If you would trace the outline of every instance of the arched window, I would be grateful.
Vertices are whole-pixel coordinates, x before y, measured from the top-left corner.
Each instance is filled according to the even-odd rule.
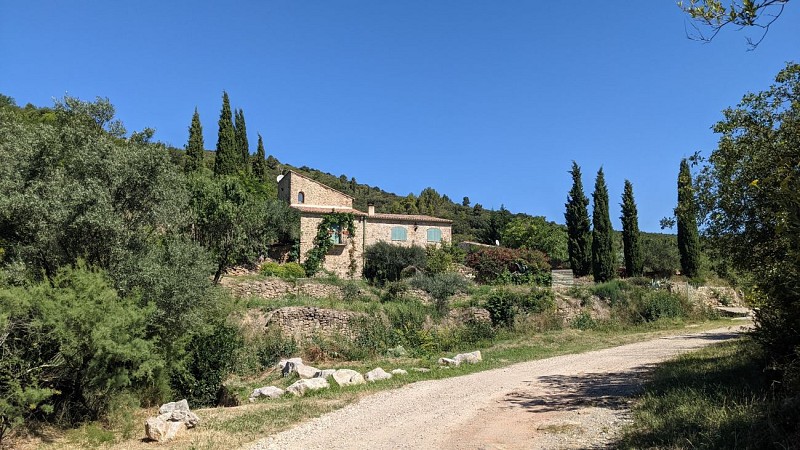
[[[304,191],[303,193],[302,191],[298,193],[298,202],[299,204],[303,204],[305,199]]]
[[[391,241],[407,241],[407,231],[405,227],[401,226],[396,226],[391,229]]]
[[[441,230],[437,228],[429,228],[427,231],[427,241],[433,243],[437,243],[441,241]]]

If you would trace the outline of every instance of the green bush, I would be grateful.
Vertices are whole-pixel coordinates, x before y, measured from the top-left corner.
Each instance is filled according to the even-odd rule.
[[[33,419],[42,419],[62,425],[73,425],[85,420],[95,420],[106,415],[118,396],[152,383],[163,363],[152,342],[145,339],[146,323],[150,310],[138,306],[136,298],[118,296],[103,272],[88,268],[80,261],[75,268],[61,268],[53,279],[30,286],[0,289],[0,334],[4,335],[0,343],[0,435]]]
[[[591,290],[593,294],[602,299],[609,300],[612,306],[625,298],[627,294],[626,293],[631,286],[624,281],[615,279],[602,283],[598,283],[591,287]]]
[[[462,275],[455,273],[438,273],[431,275],[419,275],[408,280],[412,287],[423,290],[432,296],[436,302],[437,310],[440,314],[446,313],[448,304],[448,298],[458,293],[464,293],[468,291],[470,286],[469,281]]]
[[[424,248],[417,246],[406,247],[394,245],[382,241],[366,248],[364,254],[364,266],[363,273],[364,277],[372,283],[381,285],[388,281],[397,281],[401,279],[401,273],[405,268],[413,266],[421,269],[425,268],[425,264],[426,256]]]
[[[584,311],[574,317],[571,321],[571,327],[577,329],[583,330],[587,330],[596,328],[598,324],[591,316],[588,312]]]
[[[465,256],[465,252],[457,246],[444,241],[437,245],[430,245],[426,247],[426,264],[428,273],[433,274],[437,274],[446,272],[450,270],[454,263],[462,263]]]
[[[492,323],[497,326],[501,325],[508,326],[512,324],[518,311],[517,305],[520,303],[520,297],[517,293],[504,289],[499,289],[490,293],[485,302],[484,308],[489,311]]]
[[[547,288],[532,288],[529,293],[521,298],[520,308],[525,311],[531,313],[548,313],[556,311],[556,304],[554,295],[552,290]]]
[[[513,249],[498,247],[483,247],[469,253],[466,258],[466,265],[476,271],[476,280],[480,283],[544,284],[549,285],[550,281],[550,264],[546,255],[540,251],[523,249]]]
[[[283,264],[272,262],[266,262],[261,267],[260,274],[267,276],[273,276],[286,279],[304,278],[306,275],[304,268],[299,264],[295,262],[291,262]]]
[[[176,372],[172,378],[173,387],[180,397],[186,398],[192,407],[209,406],[216,405],[218,394],[224,380],[234,366],[237,354],[243,344],[242,338],[237,327],[223,323],[216,323],[208,334],[195,334],[187,347],[187,357],[184,370]]]
[[[645,321],[654,321],[663,318],[670,318],[687,317],[690,312],[690,305],[681,296],[664,291],[653,291],[644,297],[644,302],[641,314]]]

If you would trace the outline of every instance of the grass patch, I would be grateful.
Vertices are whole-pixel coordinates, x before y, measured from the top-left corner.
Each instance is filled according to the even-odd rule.
[[[633,411],[634,422],[625,429],[619,448],[697,448],[720,449],[747,448],[796,448],[800,439],[800,401],[784,399],[772,389],[763,369],[765,364],[759,347],[749,337],[719,344],[683,356],[659,366],[645,388],[645,392]]]

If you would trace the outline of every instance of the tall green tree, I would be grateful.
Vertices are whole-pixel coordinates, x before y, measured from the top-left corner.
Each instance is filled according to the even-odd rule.
[[[189,129],[189,137],[186,149],[186,162],[184,168],[186,173],[197,171],[202,167],[204,155],[204,143],[202,127],[199,114],[197,108],[195,109]]]
[[[624,189],[621,206],[622,210],[621,223],[622,221],[622,234],[624,249],[624,257],[626,272],[627,276],[641,276],[643,272],[643,261],[640,244],[640,236],[638,224],[638,215],[633,193],[633,188],[630,180],[625,180]]]
[[[583,190],[580,168],[574,160],[570,172],[573,180],[573,184],[567,199],[565,216],[568,239],[567,245],[570,265],[575,277],[586,276],[591,272],[591,250],[590,246],[591,236],[590,223],[587,209],[589,202]]]
[[[593,221],[592,244],[592,272],[596,282],[604,282],[612,279],[616,277],[616,267],[613,249],[613,231],[609,213],[609,197],[602,167],[598,170],[593,197]]]
[[[680,254],[682,274],[688,277],[694,277],[699,274],[700,264],[700,257],[699,238],[697,220],[698,209],[696,204],[690,169],[686,158],[681,161],[678,179],[678,205],[675,210],[677,225],[678,246]]]
[[[564,226],[548,221],[542,215],[533,217],[518,217],[511,220],[507,225],[502,234],[502,241],[505,246],[512,248],[520,248],[541,251],[548,256],[553,267],[559,267],[568,261],[567,240],[567,234]]]
[[[240,162],[242,169],[246,172],[250,172],[250,156],[249,143],[247,135],[246,126],[243,110],[238,108],[235,113],[235,121],[234,126],[235,132],[236,146],[241,158]]]
[[[218,123],[219,127],[214,170],[214,174],[217,176],[236,174],[240,167],[241,155],[237,149],[236,136],[232,116],[229,97],[227,92],[223,92],[223,97],[222,106]]]
[[[258,133],[257,151],[255,157],[253,161],[252,166],[253,175],[262,183],[266,181],[267,175],[267,164],[266,160],[265,151],[263,144],[262,136]]]
[[[720,135],[718,144],[699,176],[699,197],[706,220],[704,232],[720,253],[730,259],[735,269],[750,276],[756,288],[754,298],[759,304],[756,315],[756,337],[766,349],[773,367],[786,370],[787,376],[785,387],[800,393],[800,194],[800,76],[800,64],[790,63],[776,75],[774,84],[764,91],[746,94],[737,106],[724,110],[724,119],[714,125],[713,130]]]

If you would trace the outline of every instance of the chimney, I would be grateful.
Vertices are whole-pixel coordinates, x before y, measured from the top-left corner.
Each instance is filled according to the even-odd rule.
[[[368,216],[373,216],[375,213],[375,207],[373,203],[368,203]]]

